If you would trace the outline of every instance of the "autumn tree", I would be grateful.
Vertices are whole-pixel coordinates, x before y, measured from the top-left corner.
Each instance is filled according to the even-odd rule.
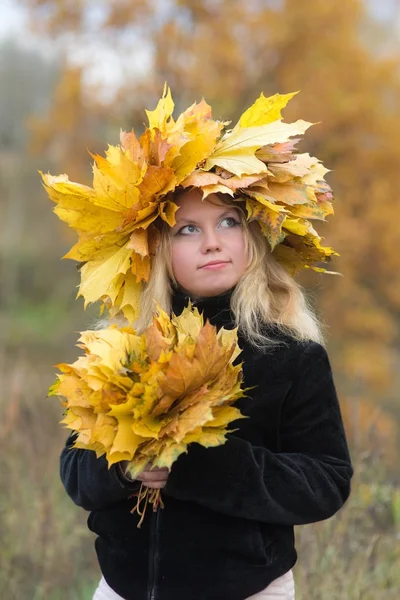
[[[388,413],[381,420],[381,430],[385,436],[390,412],[400,412],[395,400],[399,379],[396,367],[399,356],[400,267],[400,229],[397,222],[400,149],[400,122],[397,112],[400,98],[399,57],[395,50],[385,55],[374,52],[375,29],[371,28],[365,1],[351,0],[345,2],[309,0],[306,7],[297,0],[270,1],[266,0],[206,0],[199,2],[180,0],[162,4],[153,0],[117,0],[106,5],[94,15],[89,1],[25,0],[30,7],[33,26],[64,45],[67,53],[72,44],[90,46],[90,40],[95,39],[120,57],[122,77],[105,111],[112,115],[116,129],[140,126],[144,117],[143,108],[153,106],[167,80],[178,100],[176,109],[204,96],[213,107],[213,118],[236,118],[263,90],[266,95],[302,90],[283,115],[287,122],[300,118],[317,123],[306,135],[306,150],[318,156],[333,172],[328,176],[336,197],[336,214],[324,230],[325,242],[338,250],[341,255],[333,265],[344,277],[310,275],[301,280],[314,296],[327,324],[327,338],[342,394],[344,410],[352,414],[349,424],[351,431],[368,430],[373,421],[379,422],[380,406]],[[93,93],[85,109],[72,98],[63,105],[59,97],[54,96],[58,113],[50,113],[39,134],[45,139],[43,128],[52,139],[66,136],[70,144],[61,139],[60,165],[78,155],[90,142],[74,135],[80,132],[100,98]],[[64,74],[65,94],[72,94],[76,88],[69,67]],[[71,111],[67,132],[58,124],[65,112]],[[86,69],[97,58],[87,53]],[[128,67],[134,60],[137,67],[132,73]],[[148,69],[139,69],[142,62]]]

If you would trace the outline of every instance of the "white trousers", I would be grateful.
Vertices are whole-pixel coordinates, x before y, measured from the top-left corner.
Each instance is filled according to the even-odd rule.
[[[289,572],[275,580],[264,590],[248,598],[247,600],[295,600],[295,596],[294,581],[291,569]],[[123,600],[123,598],[113,591],[107,583],[103,576],[94,594],[93,600]]]
[[[266,589],[248,598],[247,600],[295,600],[295,591],[293,574],[291,570],[287,572],[287,573],[273,581]]]

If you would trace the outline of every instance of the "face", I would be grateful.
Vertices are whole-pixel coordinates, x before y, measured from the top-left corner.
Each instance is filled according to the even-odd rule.
[[[223,293],[236,285],[239,279],[244,273],[248,262],[244,232],[237,209],[222,204],[220,198],[214,194],[208,196],[209,201],[202,201],[201,193],[197,190],[184,192],[175,202],[179,207],[176,213],[176,224],[171,230],[172,262],[172,269],[175,277],[179,284],[192,298],[213,296]]]

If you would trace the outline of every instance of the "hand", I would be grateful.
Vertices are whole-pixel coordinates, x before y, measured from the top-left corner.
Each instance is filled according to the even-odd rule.
[[[141,473],[134,479],[142,481],[145,486],[151,488],[156,489],[160,489],[165,487],[170,470],[165,467],[161,468],[155,467],[151,469],[151,463],[148,463]],[[128,463],[126,460],[122,466],[124,472]],[[129,477],[129,472],[125,475]]]

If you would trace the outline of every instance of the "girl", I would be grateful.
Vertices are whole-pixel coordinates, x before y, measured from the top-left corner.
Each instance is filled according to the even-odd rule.
[[[94,596],[94,600],[255,600],[294,600],[292,568],[296,562],[293,526],[327,519],[339,510],[349,496],[352,468],[330,366],[317,320],[308,307],[300,288],[273,256],[257,222],[247,223],[241,203],[223,195],[210,194],[204,202],[199,190],[193,189],[174,196],[179,207],[173,228],[160,219],[161,241],[154,260],[150,278],[141,300],[141,319],[135,326],[141,331],[152,319],[155,298],[166,310],[179,315],[189,300],[217,327],[233,328],[238,325],[245,386],[253,388],[235,404],[249,418],[238,420],[224,445],[209,449],[193,443],[170,469],[147,469],[134,481],[128,478],[123,462],[108,468],[105,456],[97,459],[93,451],[70,448],[74,438],[71,434],[61,457],[61,477],[67,491],[76,504],[89,511],[88,527],[97,534],[95,545],[103,577]],[[139,489],[141,482],[152,488],[161,488],[165,509],[147,513],[141,528],[137,528],[138,516],[130,512],[136,500],[131,495]]]

